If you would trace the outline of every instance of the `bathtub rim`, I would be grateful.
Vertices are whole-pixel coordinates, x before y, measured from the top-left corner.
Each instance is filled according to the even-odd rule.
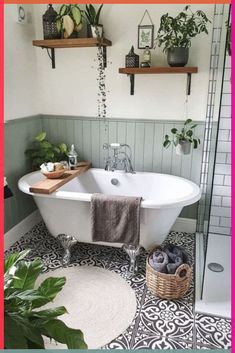
[[[197,184],[187,179],[173,175],[161,173],[145,172],[135,172],[138,174],[149,174],[160,175],[178,179],[182,180],[187,183],[191,185],[193,189],[192,193],[191,193],[186,196],[181,198],[176,201],[172,201],[170,198],[167,202],[157,203],[156,200],[147,200],[143,199],[141,202],[141,208],[150,208],[154,209],[167,208],[178,208],[190,205],[195,203],[200,200],[201,196],[201,191]],[[79,201],[90,202],[91,200],[92,193],[84,193],[58,190],[50,194],[46,194],[34,193],[29,191],[30,184],[27,182],[27,178],[32,175],[36,174],[40,174],[44,178],[40,171],[34,171],[23,176],[19,179],[18,184],[18,188],[23,192],[34,197],[47,197],[55,199],[57,198],[59,199]],[[104,171],[104,169],[100,168],[90,168],[90,170],[97,171]],[[119,170],[114,173],[125,173]],[[105,172],[109,173],[113,172],[105,171]],[[74,181],[72,179],[70,182]]]

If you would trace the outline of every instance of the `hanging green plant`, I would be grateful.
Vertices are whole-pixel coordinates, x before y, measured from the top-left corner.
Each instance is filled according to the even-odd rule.
[[[189,154],[191,149],[191,144],[193,144],[193,148],[197,150],[199,143],[200,145],[200,139],[194,137],[194,130],[197,126],[197,124],[193,124],[192,119],[187,119],[184,123],[184,127],[180,130],[173,128],[171,129],[172,137],[171,139],[168,134],[164,136],[166,137],[163,143],[163,147],[168,148],[172,143],[177,149],[177,153],[180,154]]]
[[[88,349],[84,340],[83,333],[78,329],[73,329],[65,325],[58,317],[67,313],[65,306],[39,310],[39,308],[53,301],[56,296],[62,289],[66,281],[66,277],[50,277],[45,280],[38,286],[35,285],[37,279],[41,273],[43,266],[41,260],[37,259],[28,262],[25,258],[29,254],[30,250],[26,250],[19,253],[15,253],[8,256],[4,262],[4,349],[45,349],[43,335],[56,341],[67,345],[68,349]]]

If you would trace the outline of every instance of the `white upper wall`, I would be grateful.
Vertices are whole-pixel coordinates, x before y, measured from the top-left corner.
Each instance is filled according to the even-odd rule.
[[[5,120],[15,119],[39,113],[38,97],[37,90],[38,84],[36,58],[36,50],[32,45],[32,40],[35,36],[35,22],[29,15],[29,22],[23,24],[17,23],[17,5],[4,5],[4,62],[5,106],[5,112],[4,116]],[[33,11],[32,5],[25,5],[26,11],[31,15]]]
[[[97,73],[96,48],[79,48],[59,49],[55,50],[56,64],[56,69],[52,70],[50,61],[45,50],[38,48],[33,48],[31,44],[33,29],[30,25],[23,28],[18,24],[13,24],[11,5],[7,5],[6,18],[7,28],[9,24],[8,16],[13,27],[7,30],[10,42],[5,44],[7,57],[10,62],[6,66],[8,72],[12,65],[11,71],[17,71],[17,75],[6,75],[6,95],[10,97],[6,102],[6,116],[10,118],[17,113],[22,116],[32,114],[36,106],[35,101],[39,102],[37,113],[84,116],[97,116],[97,94],[98,90]],[[101,14],[101,21],[105,29],[105,36],[112,41],[113,46],[107,48],[108,60],[108,66],[106,70],[107,100],[107,117],[158,119],[185,119],[186,75],[135,75],[135,96],[130,96],[130,86],[128,77],[118,73],[118,69],[125,66],[125,57],[133,44],[137,53],[142,55],[142,51],[137,49],[137,33],[138,25],[146,8],[149,12],[155,25],[155,36],[159,25],[161,15],[167,12],[175,16],[185,5],[156,4],[152,5],[111,5],[105,4]],[[209,28],[210,32],[208,36],[203,34],[193,39],[188,66],[198,66],[199,74],[192,74],[192,86],[191,95],[188,99],[188,116],[196,120],[205,120],[206,110],[211,42],[211,24]],[[33,19],[36,33],[35,39],[43,39],[42,22],[42,16],[46,9],[46,5],[33,5],[34,14]],[[152,65],[166,66],[166,58],[159,47],[152,51]],[[213,17],[214,5],[191,5],[192,10],[202,9],[212,21]],[[35,50],[37,61],[37,79],[35,79],[35,67],[34,56]],[[33,84],[38,84],[38,91],[27,89]],[[23,43],[19,49],[18,35]],[[15,94],[14,80],[18,89]],[[28,91],[28,97],[24,100],[26,91]],[[59,10],[59,5],[54,5],[55,9]],[[20,27],[17,34],[16,26]],[[22,33],[27,30],[27,35]],[[11,107],[13,102],[16,107]],[[22,74],[22,64],[24,69]]]

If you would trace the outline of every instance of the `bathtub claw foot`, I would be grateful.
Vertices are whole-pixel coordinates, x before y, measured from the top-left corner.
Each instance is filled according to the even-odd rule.
[[[128,271],[128,277],[131,277],[137,273],[138,269],[138,267],[136,259],[140,252],[141,247],[138,244],[137,246],[128,244],[124,244],[123,246],[123,250],[127,253],[130,259],[130,261]]]
[[[65,266],[69,264],[71,256],[71,249],[73,245],[77,243],[77,240],[73,236],[69,236],[65,234],[59,234],[57,237],[57,238],[60,242],[65,251],[62,260],[62,265]]]

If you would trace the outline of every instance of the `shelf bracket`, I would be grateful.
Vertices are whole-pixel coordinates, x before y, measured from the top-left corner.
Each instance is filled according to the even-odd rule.
[[[187,83],[186,94],[189,95],[191,94],[191,73],[188,73],[187,76]]]
[[[49,52],[49,48],[45,48],[47,49],[47,53],[51,61],[52,65],[52,69],[55,69],[55,50],[54,48],[50,48],[51,52],[51,55]]]
[[[134,91],[135,81],[135,76],[136,75],[132,74],[127,75],[130,76],[130,95],[134,95]]]

